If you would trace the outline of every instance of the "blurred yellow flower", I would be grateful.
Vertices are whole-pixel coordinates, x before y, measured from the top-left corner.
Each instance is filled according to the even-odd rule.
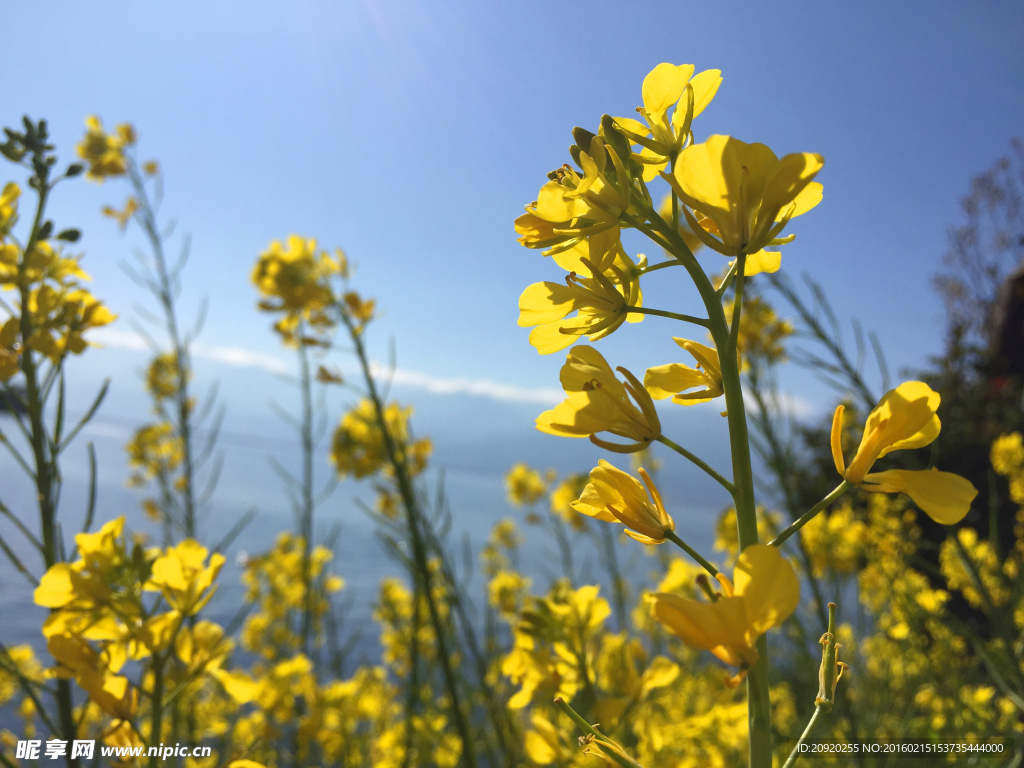
[[[547,484],[541,474],[527,465],[521,463],[516,465],[506,474],[505,481],[508,500],[516,507],[531,506],[544,497],[547,492]]]
[[[779,625],[793,613],[799,603],[800,583],[793,568],[776,547],[762,544],[748,546],[740,555],[734,573],[734,584],[721,573],[718,578],[723,588],[723,595],[713,602],[703,602],[668,593],[654,593],[647,596],[651,604],[652,615],[669,630],[695,649],[708,650],[725,663],[740,667],[740,673],[727,682],[733,688],[745,677],[746,670],[759,659],[755,646],[757,639],[771,628]]]
[[[764,144],[748,144],[727,136],[713,135],[706,142],[688,147],[680,153],[674,175],[666,176],[684,204],[709,218],[702,226],[688,208],[683,209],[691,229],[709,248],[725,255],[755,254],[768,245],[777,244],[778,236],[791,218],[805,213],[821,201],[822,186],[812,181],[825,162],[820,155],[809,153],[790,154],[780,159]]]
[[[894,469],[875,473],[869,473],[876,460],[895,450],[920,448],[934,442],[940,431],[941,425],[936,413],[941,397],[923,382],[909,381],[886,393],[868,416],[860,445],[854,458],[847,468],[842,450],[843,405],[838,406],[834,416],[831,437],[832,454],[837,471],[849,482],[867,491],[881,493],[903,493],[909,496],[922,510],[939,523],[950,525],[957,523],[967,514],[977,491],[969,481],[958,475],[933,469],[918,471]]]
[[[117,136],[106,134],[98,117],[92,115],[86,119],[87,133],[77,147],[78,156],[88,163],[87,178],[100,182],[109,177],[124,175],[127,169],[127,161],[123,149],[135,141],[135,133],[130,124],[121,124],[116,128]]]
[[[661,435],[661,425],[651,397],[633,374],[621,367],[617,369],[627,379],[625,384],[619,381],[606,361],[594,348],[579,344],[571,350],[561,370],[560,379],[568,398],[556,407],[541,414],[536,421],[537,429],[548,434],[571,437],[589,437],[595,444],[612,451],[626,453],[641,450]],[[630,445],[614,444],[595,436],[602,430],[637,442]]]
[[[675,529],[674,521],[667,513],[656,485],[642,467],[638,470],[644,482],[644,486],[628,473],[618,469],[603,459],[590,473],[590,481],[577,501],[570,505],[578,512],[605,522],[620,522],[626,527],[625,534],[644,544],[661,544],[665,539],[665,534]]]
[[[392,473],[382,431],[379,426],[376,408],[371,400],[364,399],[343,417],[333,436],[331,459],[340,477],[351,475],[358,479],[381,471]],[[385,407],[383,416],[387,429],[399,452],[404,449],[409,471],[415,475],[425,470],[433,445],[427,437],[410,442],[409,420],[412,413],[412,407],[403,408],[396,403],[390,403]]]
[[[172,608],[186,616],[196,614],[211,599],[216,589],[213,583],[225,561],[224,556],[219,553],[210,554],[207,564],[208,549],[192,539],[185,539],[176,546],[167,549],[153,564],[149,581],[145,586],[145,590],[159,590]]]

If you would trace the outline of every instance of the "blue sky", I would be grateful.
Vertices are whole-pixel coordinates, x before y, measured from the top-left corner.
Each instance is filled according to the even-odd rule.
[[[219,378],[229,410],[228,427],[240,435],[281,436],[285,430],[265,408],[269,397],[289,397],[271,371],[290,362],[257,310],[247,274],[269,241],[296,232],[345,249],[359,267],[354,285],[377,300],[384,314],[370,335],[380,355],[393,335],[405,382],[395,393],[417,406],[419,430],[433,435],[441,463],[486,474],[489,490],[467,495],[467,504],[501,503],[500,472],[516,459],[578,471],[597,462],[596,448],[534,433],[533,418],[556,389],[562,355],[538,356],[516,324],[518,295],[530,282],[561,277],[553,263],[517,244],[511,222],[536,195],[546,171],[566,161],[572,126],[596,127],[602,113],[632,115],[645,73],[662,61],[722,69],[724,81],[715,100],[694,124],[698,142],[714,132],[768,144],[779,154],[811,150],[825,156],[823,204],[789,226],[798,239],[784,249],[783,269],[794,278],[806,271],[823,284],[841,318],[858,317],[879,333],[893,369],[919,367],[941,348],[942,309],[930,285],[971,178],[1001,156],[1024,122],[1024,7],[1017,3],[927,3],[459,2],[237,2],[50,4],[7,6],[0,41],[7,62],[0,122],[15,125],[24,113],[49,119],[59,151],[70,162],[87,114],[137,125],[142,158],[158,158],[166,174],[166,210],[193,239],[181,310],[188,317],[206,295],[211,308],[197,361],[200,385]],[[78,182],[63,187],[52,205],[58,226],[80,226],[95,291],[123,316],[106,349],[90,351],[73,370],[90,387],[113,372],[116,394],[104,409],[114,463],[119,431],[147,417],[136,371],[146,359],[131,348],[127,319],[143,296],[119,268],[137,239],[98,214],[102,204],[124,202],[124,185]],[[600,344],[608,359],[636,370],[679,359],[670,322],[650,317]],[[678,408],[669,418],[683,444],[701,444],[724,461],[723,426],[708,412],[686,416]],[[698,307],[682,276],[661,271],[644,282],[648,305],[690,313]],[[785,385],[819,414],[830,397],[805,374],[792,373]],[[721,506],[687,467],[679,477],[680,495],[701,487],[700,508]],[[710,272],[723,266],[714,254],[704,257]]]
[[[246,3],[66,5],[57,16],[46,4],[11,6],[1,39],[10,63],[0,119],[10,125],[24,112],[49,118],[59,145],[69,160],[86,114],[97,113],[109,124],[131,119],[140,131],[142,154],[160,159],[167,173],[167,209],[194,238],[185,307],[205,293],[212,301],[205,341],[273,353],[277,345],[256,313],[247,275],[254,257],[271,240],[296,231],[345,248],[360,265],[358,284],[386,310],[377,335],[397,337],[401,365],[442,378],[482,378],[528,387],[552,387],[561,361],[536,355],[515,323],[517,296],[528,283],[559,277],[550,261],[517,245],[510,222],[536,194],[546,171],[564,161],[573,125],[595,127],[601,113],[632,115],[644,74],[661,60],[723,70],[724,82],[714,102],[695,124],[699,139],[713,132],[766,143],[778,152],[817,151],[825,156],[823,205],[791,226],[799,239],[785,250],[784,269],[793,276],[807,270],[826,286],[841,317],[857,316],[879,331],[894,364],[919,365],[940,346],[935,331],[942,309],[929,285],[970,178],[997,159],[1024,122],[1024,9],[1017,3],[726,3],[409,3]],[[99,205],[124,199],[123,187],[82,183],[64,189],[55,209],[86,230],[83,244],[98,293],[125,314],[138,294],[117,267],[131,243],[97,215]],[[671,353],[667,323],[634,326],[605,345],[624,364],[644,367]],[[672,274],[665,306],[678,299],[683,279]],[[36,29],[46,29],[44,50],[36,41]]]

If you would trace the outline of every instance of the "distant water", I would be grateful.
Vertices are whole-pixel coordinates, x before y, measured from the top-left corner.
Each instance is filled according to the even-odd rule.
[[[441,467],[453,524],[448,540],[458,569],[463,567],[463,543],[468,537],[474,560],[494,523],[508,516],[522,522],[523,511],[512,508],[505,499],[504,474],[516,461],[526,461],[542,470],[553,466],[561,475],[590,469],[604,454],[584,440],[568,440],[542,435],[533,429],[533,418],[544,406],[454,395],[435,395],[396,388],[395,397],[416,404],[415,427],[433,439],[436,453],[425,481],[433,494]],[[228,416],[219,444],[224,456],[223,473],[208,506],[200,515],[199,538],[212,547],[248,509],[256,509],[257,516],[230,547],[215,597],[205,615],[226,625],[238,612],[244,593],[239,578],[238,556],[268,551],[279,532],[296,528],[282,483],[268,464],[271,455],[290,468],[298,463],[298,445],[285,426],[263,406],[271,396],[287,404],[295,393],[269,376],[251,377],[227,368]],[[127,471],[124,447],[134,428],[152,418],[137,381],[116,381],[101,411],[63,457],[64,485],[58,516],[69,548],[83,520],[87,483],[86,442],[95,444],[99,468],[98,501],[93,531],[117,515],[126,515],[129,529],[147,533],[159,544],[160,532],[139,509],[144,493],[124,486]],[[380,579],[401,572],[378,540],[373,524],[355,502],[356,496],[372,506],[374,494],[367,484],[343,482],[316,512],[316,539],[321,543],[336,524],[342,525],[331,569],[346,580],[347,628],[361,630],[362,641],[357,656],[377,660],[376,630],[370,620]],[[673,455],[662,456],[667,462],[659,481],[681,536],[707,553],[711,552],[714,516],[726,501],[715,483]],[[28,642],[43,650],[40,628],[47,612],[32,603],[32,587],[0,552],[0,640],[9,645]],[[727,466],[727,449],[721,438],[722,421],[717,414],[688,408],[685,423],[673,411],[665,421],[667,430],[719,466]],[[0,450],[0,499],[33,531],[39,530],[31,484],[6,450]],[[521,551],[520,569],[534,580],[534,591],[543,591],[557,567],[557,548],[535,529],[522,525],[528,541]],[[41,560],[8,521],[0,518],[0,531],[35,575],[43,572]],[[643,580],[651,566],[638,544],[620,546],[620,560],[629,566],[634,580]],[[576,557],[583,577],[600,581],[593,543],[583,539]],[[111,362],[107,370],[128,370],[141,359],[102,349]],[[331,477],[325,442],[317,454],[319,483]],[[0,428],[17,443],[16,428],[8,415],[0,415]],[[482,599],[482,585],[477,578],[469,586],[478,602]],[[99,383],[93,374],[80,387],[84,392]]]

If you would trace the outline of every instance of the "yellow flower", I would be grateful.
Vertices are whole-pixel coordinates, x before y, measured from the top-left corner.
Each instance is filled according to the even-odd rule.
[[[168,352],[155,356],[146,371],[146,389],[156,400],[160,401],[173,396],[177,393],[180,382],[180,376],[176,353]],[[190,371],[185,378],[190,378]]]
[[[696,369],[680,364],[673,363],[648,369],[645,374],[644,385],[653,399],[673,398],[673,402],[683,405],[691,405],[709,401],[724,394],[718,353],[715,349],[696,342],[673,336],[675,342],[694,357],[697,362]],[[692,392],[685,391],[698,387],[702,388]]]
[[[519,242],[529,248],[548,248],[544,255],[549,255],[570,249],[588,238],[598,234],[612,232],[609,236],[617,240],[619,215],[630,206],[631,178],[618,154],[601,136],[579,129],[573,132],[576,140],[574,155],[583,171],[583,177],[569,165],[564,165],[549,175],[550,180],[541,189],[536,200],[525,207],[526,215],[516,219],[515,228],[520,235]]]
[[[793,236],[777,241],[778,236],[791,218],[805,213],[820,202],[823,186],[812,181],[823,165],[821,155],[809,153],[789,154],[780,160],[766,145],[745,143],[727,136],[713,135],[705,143],[689,146],[680,153],[674,176],[665,176],[684,204],[710,219],[713,226],[707,223],[701,226],[687,207],[683,211],[692,230],[708,247],[725,255],[755,254],[766,246],[790,241]]]
[[[505,481],[508,499],[514,506],[531,506],[541,499],[547,492],[547,484],[539,472],[521,463],[516,465],[506,474]]]
[[[376,408],[371,400],[365,399],[343,417],[334,434],[332,444],[331,459],[340,477],[351,475],[358,479],[380,471],[391,472],[383,434],[378,425]],[[409,420],[412,413],[412,407],[403,408],[396,403],[389,403],[384,410],[384,419],[389,433],[399,451],[404,449],[409,470],[413,474],[419,474],[425,469],[432,450],[432,443],[428,437],[410,442]]]
[[[0,193],[0,241],[6,236],[14,222],[17,212],[18,202],[21,193],[20,188],[15,182],[8,182]]]
[[[130,197],[126,200],[125,207],[121,210],[117,210],[110,206],[105,206],[102,210],[103,215],[113,218],[117,221],[122,230],[126,228],[127,224],[138,210],[140,206],[134,197]]]
[[[551,512],[559,517],[577,531],[587,530],[586,518],[576,512],[572,505],[581,495],[589,480],[588,475],[583,473],[578,473],[569,476],[557,485],[551,493],[550,498]],[[643,454],[633,453],[634,457]]]
[[[129,486],[141,486],[153,478],[168,475],[180,466],[184,456],[182,438],[175,433],[173,426],[168,421],[140,427],[126,447],[130,465],[134,470],[128,481]]]
[[[92,115],[86,119],[87,132],[81,143],[77,145],[78,156],[88,163],[87,178],[102,182],[105,178],[122,175],[126,172],[127,162],[124,152],[125,145],[135,143],[134,131],[129,124],[118,125],[116,137],[105,132],[98,117]]]
[[[333,257],[324,250],[318,251],[316,239],[291,235],[286,244],[274,240],[259,257],[251,275],[251,280],[263,297],[257,306],[263,311],[286,313],[274,327],[288,344],[307,343],[319,343],[308,337],[298,338],[295,332],[303,321],[321,334],[333,329],[334,321],[326,312],[335,299],[329,280],[336,275],[347,276],[347,261],[339,250]],[[356,294],[352,294],[354,301],[345,296],[346,307],[358,317],[373,311],[373,302],[361,302]]]
[[[628,313],[629,308],[642,305],[637,268],[641,269],[646,266],[646,258],[641,255],[638,266],[623,254],[627,267],[623,270],[613,262],[603,271],[587,258],[581,258],[581,272],[573,271],[565,278],[565,284],[546,281],[530,285],[519,297],[519,327],[536,326],[529,336],[530,342],[541,354],[549,354],[561,350],[574,343],[580,336],[587,335],[591,341],[597,341],[611,334],[627,321],[640,322],[643,315]],[[578,310],[577,317],[567,320],[567,316]]]
[[[718,578],[723,587],[723,595],[713,602],[703,602],[668,593],[656,593],[648,595],[654,618],[688,645],[699,650],[708,650],[725,663],[740,667],[740,673],[727,682],[732,687],[738,685],[758,656],[755,646],[757,639],[771,628],[779,625],[792,614],[800,600],[800,582],[790,564],[775,547],[757,543],[747,547],[740,555],[734,574],[735,587],[722,573]]]
[[[644,148],[639,157],[644,166],[644,181],[651,181],[664,169],[671,156],[681,150],[690,134],[690,121],[701,113],[714,97],[722,81],[720,70],[706,70],[694,76],[694,66],[690,64],[676,65],[661,63],[645,77],[642,87],[643,107],[636,108],[647,124],[628,118],[614,118],[615,127],[635,143],[641,144]],[[674,111],[670,120],[667,112],[674,107]]]
[[[941,472],[934,468],[922,471],[894,470],[869,473],[876,460],[895,450],[920,448],[929,444],[937,438],[942,426],[936,414],[941,396],[924,383],[910,380],[885,394],[868,416],[861,442],[854,458],[847,468],[842,451],[842,433],[844,406],[840,405],[835,412],[831,436],[832,453],[837,471],[849,482],[867,491],[881,493],[905,493],[919,507],[937,522],[948,525],[956,524],[967,514],[977,491],[967,479],[953,473]]]
[[[625,384],[619,381],[606,361],[594,348],[579,344],[571,350],[561,370],[560,379],[568,398],[556,407],[541,414],[536,421],[537,429],[548,434],[571,437],[587,437],[598,446],[617,452],[628,453],[641,450],[661,435],[661,426],[651,397],[632,373],[621,367],[617,369],[627,379]],[[595,437],[602,430],[637,442],[630,445],[613,444]]]
[[[665,533],[675,530],[674,521],[667,513],[656,485],[643,468],[638,469],[646,488],[628,473],[618,469],[603,459],[590,473],[590,482],[583,491],[579,499],[571,504],[576,511],[605,522],[621,522],[626,528],[625,534],[644,544],[661,544],[665,539]]]
[[[156,175],[159,171],[159,165],[157,161],[148,161],[143,164],[143,169],[144,173],[150,176]]]
[[[159,590],[174,610],[184,615],[192,615],[198,612],[212,597],[216,590],[213,583],[226,559],[219,553],[213,553],[206,564],[208,550],[193,539],[186,539],[174,547],[168,548],[153,564],[150,579],[144,587],[148,590]]]

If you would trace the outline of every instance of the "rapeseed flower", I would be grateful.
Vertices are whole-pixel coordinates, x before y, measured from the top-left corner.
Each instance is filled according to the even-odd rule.
[[[809,153],[789,154],[780,159],[764,144],[749,144],[727,136],[714,135],[701,144],[689,146],[681,152],[673,175],[664,175],[685,205],[683,211],[692,230],[709,248],[727,256],[758,253],[766,246],[792,241],[792,236],[779,241],[778,236],[791,218],[805,213],[821,201],[822,185],[812,181],[825,163],[820,155]],[[700,224],[690,208],[706,217]]]
[[[520,315],[518,321],[520,327],[536,326],[529,336],[530,342],[541,354],[549,354],[567,348],[585,334],[592,341],[597,341],[611,334],[627,321],[640,322],[643,316],[634,313],[631,318],[629,310],[642,304],[637,270],[646,266],[646,258],[642,256],[638,265],[627,259],[629,266],[624,270],[612,262],[604,272],[587,258],[579,259],[585,270],[582,274],[572,271],[565,279],[565,284],[547,281],[530,285],[521,295],[519,301]],[[579,312],[575,318],[566,319],[574,310]]]
[[[97,116],[91,116],[86,119],[87,133],[76,149],[79,155],[88,165],[87,178],[101,182],[106,178],[125,174],[127,170],[127,159],[125,155],[125,147],[135,143],[136,138],[134,128],[129,124],[121,124],[116,127],[116,135],[107,134]]]
[[[506,474],[505,481],[508,500],[515,506],[532,506],[547,494],[547,483],[540,473],[527,465],[521,463],[516,465]]]
[[[646,123],[631,118],[614,118],[615,127],[633,142],[644,146],[638,158],[644,164],[643,179],[650,182],[684,146],[691,133],[690,122],[703,111],[714,97],[722,81],[720,70],[706,70],[694,75],[695,66],[691,64],[677,65],[661,62],[645,77],[642,87],[643,106],[636,109]]]
[[[665,539],[665,534],[675,530],[674,521],[667,513],[656,485],[644,469],[640,467],[639,472],[644,482],[644,486],[628,473],[618,469],[603,459],[590,473],[590,480],[577,501],[571,504],[572,508],[580,513],[605,522],[620,522],[626,527],[625,534],[644,544],[661,544]]]
[[[779,625],[793,613],[799,603],[800,585],[794,569],[775,547],[763,544],[754,544],[743,550],[739,557],[732,582],[721,573],[718,577],[724,592],[715,602],[704,602],[668,593],[648,594],[653,616],[667,629],[695,649],[708,650],[723,662],[740,668],[740,672],[726,683],[731,687],[736,687],[759,657],[755,647],[757,639],[771,628]]]
[[[709,401],[720,396],[724,393],[720,363],[717,350],[699,343],[678,337],[672,337],[677,344],[692,355],[697,362],[696,368],[691,368],[685,365],[674,363],[651,368],[646,371],[644,379],[644,387],[653,399],[673,398],[673,402],[682,405],[692,405]]]
[[[615,452],[628,453],[641,450],[661,435],[661,425],[651,397],[632,373],[622,367],[616,368],[626,379],[625,383],[619,381],[605,359],[594,348],[579,344],[571,350],[561,370],[560,379],[568,398],[556,407],[541,414],[536,421],[537,429],[548,434],[570,437],[589,437],[594,444]],[[597,437],[596,433],[604,431],[635,441],[628,445],[610,443]]]
[[[870,492],[906,494],[925,512],[937,522],[948,525],[956,524],[967,514],[977,491],[967,479],[955,474],[932,469],[920,471],[894,469],[875,473],[869,472],[877,460],[896,450],[921,448],[933,442],[940,432],[941,424],[936,412],[940,402],[940,395],[923,382],[909,381],[886,393],[868,416],[860,445],[848,467],[842,452],[843,405],[838,406],[834,416],[831,437],[832,454],[837,471],[850,483]]]

